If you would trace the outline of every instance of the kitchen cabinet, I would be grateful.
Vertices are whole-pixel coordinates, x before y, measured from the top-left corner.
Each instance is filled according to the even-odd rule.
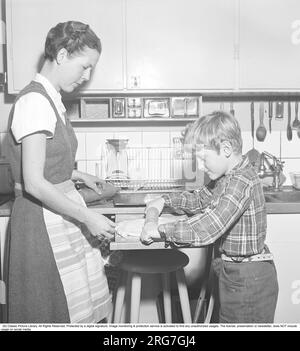
[[[233,89],[235,81],[235,61],[234,57],[235,43],[235,0],[224,1],[220,0],[166,0],[162,1],[156,0],[131,0],[126,2],[126,11],[127,89],[154,90],[186,90]]]
[[[300,72],[299,68],[300,56],[300,2],[296,0],[239,0],[239,89],[244,90],[260,89],[265,90],[300,90]]]
[[[300,265],[300,239],[299,230],[300,214],[271,214],[267,216],[268,225],[267,234],[267,244],[274,256],[274,260],[277,271],[279,286],[279,293],[274,322],[277,323],[300,323],[300,273],[299,269]]]
[[[8,89],[9,93],[17,93],[30,81],[41,64],[44,43],[48,30],[59,22],[73,19],[88,23],[101,38],[103,46],[103,51],[91,80],[80,92],[87,93],[100,93],[105,91],[136,90],[191,90],[214,89],[233,89],[235,78],[234,42],[235,24],[235,0],[201,0],[166,0],[162,2],[158,0],[113,0],[90,0],[87,6],[82,6],[81,0],[6,0]]]
[[[45,38],[49,30],[58,23],[70,20],[77,20],[88,24],[100,38],[102,43],[102,53],[89,83],[83,88],[82,92],[93,93],[114,90],[122,90],[124,85],[123,78],[123,9],[123,0],[90,0],[84,4],[79,0],[6,0],[7,47],[8,93],[16,93],[29,83],[42,63]]]
[[[300,2],[296,0],[175,0],[88,0],[88,6],[82,6],[81,0],[6,0],[8,92],[14,94],[19,92],[33,77],[41,65],[44,42],[49,29],[61,21],[73,19],[89,23],[91,27],[101,38],[103,49],[99,62],[95,69],[91,79],[81,90],[81,94],[100,94],[114,92],[130,93],[141,92],[203,91],[205,93],[220,91],[224,92],[269,91],[300,91],[300,71],[298,67],[300,60],[300,16],[294,15],[300,12]]]

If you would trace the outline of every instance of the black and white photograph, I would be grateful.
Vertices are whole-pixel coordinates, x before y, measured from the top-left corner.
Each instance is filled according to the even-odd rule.
[[[0,330],[85,330],[112,331],[165,330],[164,335],[146,339],[103,337],[103,346],[125,346],[136,350],[141,343],[153,346],[199,347],[198,330],[254,330],[300,330],[300,318],[300,0],[0,0]],[[183,330],[196,333],[171,339],[167,331]]]

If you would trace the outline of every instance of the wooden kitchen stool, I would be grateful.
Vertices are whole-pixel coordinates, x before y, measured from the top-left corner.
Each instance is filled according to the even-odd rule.
[[[113,323],[120,323],[125,294],[127,279],[131,287],[130,312],[130,323],[139,323],[139,316],[141,293],[142,274],[161,274],[163,290],[163,300],[165,320],[166,323],[172,323],[171,299],[170,286],[170,273],[175,272],[184,324],[192,322],[188,292],[183,268],[189,263],[189,259],[187,255],[174,249],[164,249],[158,250],[147,249],[143,250],[136,250],[128,251],[120,265],[121,271],[121,275],[119,283],[117,287],[114,311]]]

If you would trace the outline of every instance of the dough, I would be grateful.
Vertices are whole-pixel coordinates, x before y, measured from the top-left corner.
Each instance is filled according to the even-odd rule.
[[[123,237],[140,237],[144,224],[145,220],[143,217],[142,219],[128,220],[123,221],[118,223],[115,229],[116,229],[116,233]],[[159,225],[169,223],[176,222],[187,218],[187,216],[184,216],[165,215],[160,217],[159,218]]]

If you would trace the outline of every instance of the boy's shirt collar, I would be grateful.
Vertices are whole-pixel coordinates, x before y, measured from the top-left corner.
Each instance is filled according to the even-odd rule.
[[[241,169],[244,169],[250,166],[251,165],[247,156],[243,155],[242,158],[242,160],[228,173],[229,174],[227,175],[232,174]]]
[[[243,155],[242,158],[242,160],[232,169],[226,174],[215,180],[211,180],[210,183],[212,186],[213,189],[215,186],[215,184],[219,184],[231,178],[232,175],[239,171],[247,168],[251,166],[251,164],[247,156]]]

